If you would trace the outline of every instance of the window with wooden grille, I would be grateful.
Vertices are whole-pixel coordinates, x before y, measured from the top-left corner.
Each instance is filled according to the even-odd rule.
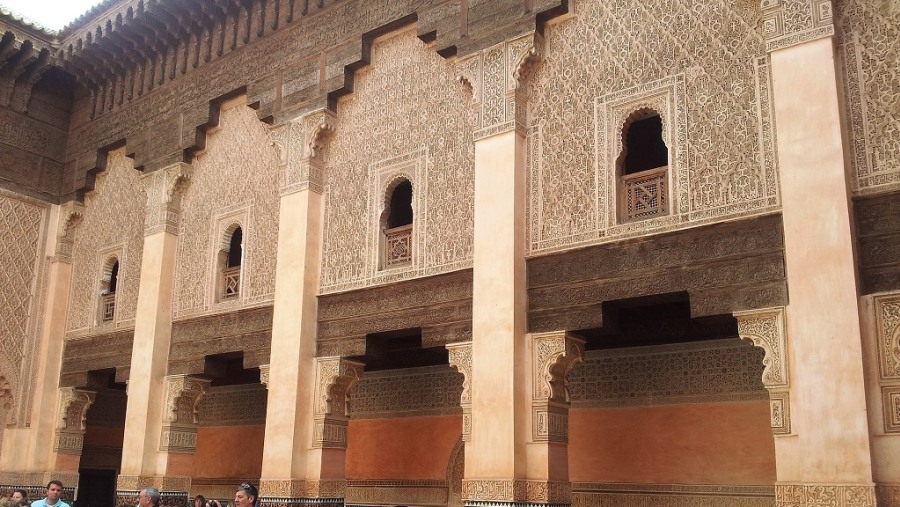
[[[115,257],[107,261],[104,266],[101,282],[101,291],[99,305],[99,319],[100,323],[107,323],[115,321],[116,297],[116,293],[118,282],[119,262]]]
[[[621,163],[619,183],[619,215],[622,222],[636,221],[669,214],[669,198],[668,149],[662,137],[662,121],[659,115],[652,111],[637,112],[631,121],[627,123],[623,135],[623,153],[620,159]]]
[[[237,226],[232,231],[229,238],[227,250],[221,251],[219,255],[220,261],[220,297],[223,301],[227,300],[238,299],[240,295],[241,281],[242,247],[242,231],[241,227]]]
[[[403,179],[391,189],[381,238],[382,252],[382,267],[386,269],[410,264],[413,259],[413,220],[412,197],[412,186],[410,181]]]

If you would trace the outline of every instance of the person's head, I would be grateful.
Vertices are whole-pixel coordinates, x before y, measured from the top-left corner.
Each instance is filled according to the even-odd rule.
[[[140,491],[138,499],[140,507],[158,507],[160,503],[161,493],[156,487],[148,487]]]
[[[206,505],[206,501],[205,497],[201,495],[197,495],[194,499],[193,503],[194,507],[205,507]]]
[[[255,507],[258,497],[258,489],[249,483],[242,483],[239,487],[235,494],[234,502],[236,507]]]
[[[21,503],[27,501],[27,492],[23,489],[14,489],[10,497],[14,502]]]
[[[51,480],[47,486],[46,498],[50,504],[54,504],[60,499],[62,492],[63,488],[63,484],[58,480]]]

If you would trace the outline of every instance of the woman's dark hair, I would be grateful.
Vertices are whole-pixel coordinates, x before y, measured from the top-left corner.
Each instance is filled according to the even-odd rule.
[[[201,507],[205,507],[206,503],[206,501],[205,497],[201,495],[197,495],[194,499],[194,506],[199,501],[201,505]]]
[[[27,501],[28,495],[26,490],[22,489],[15,489],[14,488],[13,493],[18,493],[22,496],[23,500],[22,502],[23,502]]]

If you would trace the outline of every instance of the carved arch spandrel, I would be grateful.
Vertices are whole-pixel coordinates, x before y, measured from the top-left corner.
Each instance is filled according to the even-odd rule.
[[[576,364],[584,360],[585,340],[577,335],[564,331],[529,334],[532,347],[532,437],[535,442],[568,442],[568,414],[570,406],[570,396],[568,390],[568,375]]]
[[[94,401],[96,396],[95,391],[70,387],[60,388],[60,393],[54,450],[59,453],[68,454],[80,454],[83,447],[83,440],[86,427],[86,417],[87,411]]]
[[[325,358],[317,358],[317,378],[315,404],[315,414],[325,416],[349,417],[348,405],[350,392],[361,379],[364,367],[363,363],[339,357],[327,357]]]
[[[460,398],[460,403],[463,413],[463,419],[462,440],[465,442],[471,441],[472,417],[472,403],[471,380],[473,362],[472,351],[472,341],[447,344],[445,347],[449,353],[449,362],[450,366],[460,372],[463,376],[462,392]]]
[[[338,121],[334,112],[328,109],[322,108],[310,112],[300,117],[272,127],[271,131],[272,143],[278,154],[281,171],[280,192],[282,196],[307,189],[322,193],[324,186],[324,161],[322,155],[322,149],[327,141],[332,138],[337,128]]]
[[[199,414],[198,407],[203,397],[210,387],[211,380],[199,377],[187,375],[170,375],[165,377],[166,387],[166,409],[164,417],[165,422],[170,423],[191,424],[195,425],[199,423]]]
[[[784,313],[783,307],[751,311],[735,312],[734,315],[738,323],[738,330],[740,338],[751,342],[765,351],[765,356],[763,360],[764,368],[762,375],[763,384],[769,392],[770,414],[770,425],[774,435],[786,435],[791,433],[790,410],[790,387]]]

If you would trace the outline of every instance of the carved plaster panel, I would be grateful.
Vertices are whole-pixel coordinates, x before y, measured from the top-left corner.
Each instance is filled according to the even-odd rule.
[[[464,479],[462,495],[468,505],[469,501],[482,502],[528,502],[556,504],[570,504],[572,499],[571,484],[567,482],[512,480],[468,480]]]
[[[350,405],[350,414],[352,419],[389,418],[415,416],[456,415],[460,414],[461,396],[465,377],[445,365],[438,366],[369,372],[364,373],[360,381],[354,389]]]
[[[145,228],[145,212],[149,197],[143,192],[141,175],[133,166],[133,160],[125,156],[124,148],[108,153],[106,170],[97,175],[93,191],[86,195],[83,211],[83,217],[74,238],[72,283],[68,316],[68,330],[70,335],[75,336],[93,332],[98,323],[96,308],[102,271],[99,267],[107,260],[103,256],[112,251],[120,252],[119,264],[115,323],[113,327],[119,329],[133,326],[136,313]],[[164,203],[165,185],[161,183],[158,198]],[[160,210],[156,207],[154,216],[159,217]],[[152,186],[151,193],[157,189]]]
[[[471,142],[475,122],[467,86],[456,81],[454,68],[416,37],[414,30],[404,30],[374,42],[370,65],[356,72],[353,94],[340,99],[336,129],[341,132],[322,147],[322,157],[326,162],[324,241],[321,291],[327,293],[353,289],[387,281],[392,278],[374,278],[377,240],[380,233],[372,218],[372,204],[384,202],[384,189],[377,185],[371,191],[382,195],[370,195],[370,185],[401,171],[403,167],[413,167],[413,192],[417,213],[414,217],[419,257],[417,268],[402,272],[398,277],[425,276],[471,267],[472,258],[474,171],[474,148]]]
[[[202,398],[197,407],[199,421],[199,425],[204,427],[225,426],[260,425],[265,424],[267,405],[267,391],[262,385],[256,384],[227,386],[211,387]]]
[[[527,153],[528,175],[527,189],[528,253],[542,253],[737,217],[771,212],[779,207],[769,63],[761,36],[755,31],[762,12],[752,3],[708,2],[688,4],[654,0],[628,10],[607,2],[573,2],[574,16],[546,28],[543,60],[527,83],[529,136]],[[669,182],[674,203],[669,215],[618,225],[615,200],[616,162],[619,157],[625,118],[644,107],[660,113],[670,157]]]
[[[879,383],[881,387],[882,401],[882,407],[885,429],[886,433],[900,433],[900,294],[895,293],[885,295],[875,296],[874,301],[876,328],[877,351],[879,362]]]
[[[18,410],[12,406],[4,413],[7,419],[0,422],[6,423],[26,418],[30,410],[31,383],[29,378],[34,365],[44,301],[44,249],[49,219],[49,209],[47,205],[0,189],[0,266],[4,266],[0,272],[0,329],[0,376],[8,381],[9,402],[14,399],[18,402]]]
[[[762,0],[760,6],[763,13],[763,20],[760,26],[760,30],[766,42],[766,50],[770,52],[821,38],[830,36],[834,34],[832,0]]]
[[[624,507],[718,507],[726,505],[730,507],[771,507],[774,502],[774,487],[770,486],[691,485],[671,484],[600,483],[574,482],[572,486],[573,492],[572,507],[586,507],[609,504]]]
[[[448,502],[448,485],[446,481],[428,480],[386,481],[374,480],[348,480],[345,501],[345,505],[393,505],[446,506]]]
[[[282,479],[276,480],[270,480],[262,479],[260,483],[259,490],[264,502],[268,498],[283,499],[287,500],[296,499],[329,498],[343,498],[345,493],[346,481],[319,481]]]
[[[573,367],[584,359],[585,340],[564,331],[534,334],[529,335],[532,341],[532,375],[533,389],[532,412],[532,439],[537,442],[568,442],[568,417],[570,398],[568,389],[569,375]]]
[[[316,359],[316,386],[314,408],[313,447],[323,447],[346,448],[347,442],[347,427],[350,413],[349,406],[349,400],[350,392],[362,377],[364,364],[339,357],[329,357]]]
[[[739,336],[765,351],[764,368],[762,376],[763,385],[769,390],[771,425],[774,434],[790,434],[791,430],[790,415],[789,376],[787,349],[783,308],[770,309],[741,312],[735,312],[734,315],[738,322]]]
[[[273,143],[271,130],[257,119],[255,111],[243,105],[231,104],[221,110],[218,127],[207,134],[206,150],[193,160],[194,174],[183,198],[176,277],[174,312],[176,318],[209,312],[211,278],[217,274],[209,267],[215,265],[210,257],[218,254],[215,231],[218,221],[231,211],[247,208],[247,225],[243,228],[244,262],[253,269],[242,276],[241,307],[269,302],[273,299],[279,213],[279,155]]]
[[[845,105],[850,141],[849,149],[855,175],[854,184],[856,193],[879,192],[898,188],[900,184],[900,118],[895,107],[900,101],[900,72],[895,64],[900,53],[900,25],[897,21],[900,9],[895,2],[872,2],[864,0],[843,0],[836,2],[835,9],[840,38],[839,52],[846,96]]]
[[[810,485],[804,484],[775,484],[775,506],[781,507],[875,507],[875,489],[873,485],[819,484]]]
[[[188,185],[193,172],[192,165],[180,162],[141,176],[142,189],[146,197],[146,208],[144,224],[144,235],[148,236],[163,231],[172,234],[178,234],[182,200],[185,189]]]
[[[285,195],[306,189],[321,193],[324,185],[324,162],[321,149],[325,141],[335,130],[337,119],[332,111],[320,108],[292,121],[273,127],[271,132],[273,145],[277,151],[282,170],[280,182],[280,194]]]

